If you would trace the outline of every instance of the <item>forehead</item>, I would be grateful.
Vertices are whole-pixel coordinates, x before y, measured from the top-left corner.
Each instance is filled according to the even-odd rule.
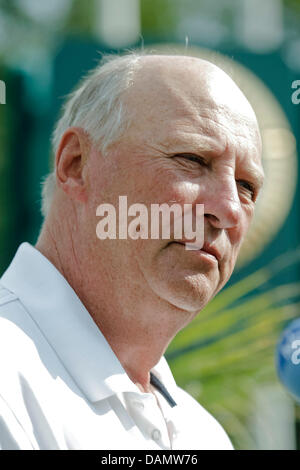
[[[127,105],[132,113],[133,123],[126,138],[130,140],[138,147],[143,144],[156,147],[180,146],[186,144],[201,148],[202,145],[207,149],[222,151],[226,147],[231,147],[241,154],[245,151],[252,154],[252,158],[259,166],[260,162],[260,137],[255,115],[249,103],[236,85],[225,73],[215,66],[207,62],[192,58],[172,58],[161,59],[150,58],[140,70],[135,78],[135,83],[126,97]]]

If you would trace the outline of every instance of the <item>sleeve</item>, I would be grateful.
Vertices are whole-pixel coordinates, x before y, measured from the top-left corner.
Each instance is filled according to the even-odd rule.
[[[0,450],[34,450],[24,430],[11,410],[0,395]]]

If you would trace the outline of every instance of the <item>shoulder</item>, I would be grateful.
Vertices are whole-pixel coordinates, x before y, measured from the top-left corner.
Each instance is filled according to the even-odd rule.
[[[0,375],[3,380],[0,381],[0,394],[11,403],[19,390],[21,394],[21,379],[26,378],[30,378],[33,380],[40,375],[43,369],[42,365],[41,356],[46,347],[42,344],[46,342],[41,332],[20,300],[15,294],[4,288],[0,284]]]
[[[34,447],[22,425],[12,410],[0,394],[0,450],[33,450]]]
[[[32,321],[21,302],[15,294],[2,286],[0,285],[0,368],[3,363],[3,355],[6,356],[6,361],[10,362],[17,356],[19,356],[25,345],[29,346],[30,342],[28,339],[27,331]],[[10,352],[9,356],[6,354]]]
[[[189,416],[189,422],[190,430],[193,436],[198,436],[202,444],[204,449],[225,450],[234,450],[233,446],[226,432],[218,421],[196,400],[188,393],[180,387],[177,386],[177,399],[182,408],[186,416]]]
[[[20,348],[15,345],[21,346],[17,340],[21,340],[22,336],[21,332],[22,328],[22,323],[26,322],[26,315],[18,298],[14,293],[0,285],[0,367],[1,365],[4,354],[11,350],[17,353]],[[10,356],[5,359],[9,361],[12,359]]]
[[[0,375],[1,379],[0,384],[0,449],[33,449],[29,435],[31,433],[26,433],[25,428],[30,429],[30,422],[24,400],[24,386],[23,379],[28,373],[34,358],[35,352],[34,343],[28,334],[30,327],[31,320],[19,299],[15,294],[0,285]]]
[[[0,288],[0,413],[0,447],[7,449],[38,447],[34,433],[32,419],[43,419],[41,407],[43,403],[43,413],[46,408],[44,404],[48,402],[48,408],[53,407],[55,392],[55,379],[47,365],[56,364],[56,356],[53,352],[54,361],[50,355],[52,351],[42,333],[19,298],[9,291]]]

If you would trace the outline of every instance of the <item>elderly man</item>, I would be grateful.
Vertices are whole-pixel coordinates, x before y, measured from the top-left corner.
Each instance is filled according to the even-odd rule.
[[[43,193],[44,224],[35,247],[25,242],[20,246],[11,264],[1,279],[0,304],[0,346],[1,350],[0,383],[0,443],[3,449],[233,449],[230,440],[218,422],[176,383],[163,355],[174,336],[195,317],[226,283],[232,273],[240,247],[253,216],[256,198],[262,183],[261,142],[255,114],[241,91],[225,73],[209,62],[191,57],[131,54],[112,59],[92,72],[69,98],[54,133],[55,171],[46,180]],[[128,204],[140,203],[148,207],[156,203],[200,204],[204,205],[204,242],[202,249],[186,250],[186,240],[119,237],[100,240],[96,235],[97,207],[104,202],[117,207],[120,195],[127,195]]]

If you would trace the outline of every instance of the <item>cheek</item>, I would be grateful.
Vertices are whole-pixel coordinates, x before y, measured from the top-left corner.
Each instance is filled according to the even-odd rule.
[[[155,194],[155,186],[158,190],[156,193],[158,197],[158,201],[164,202],[184,204],[192,204],[197,202],[200,195],[203,189],[199,184],[199,182],[195,183],[185,180],[183,181],[181,176],[172,171],[165,170],[162,172],[157,172],[154,177],[151,192]]]
[[[194,203],[199,195],[199,185],[188,181],[184,181],[173,171],[168,168],[159,167],[150,169],[151,168],[143,168],[143,170],[147,170],[136,174],[135,183],[135,194],[144,194],[146,200],[155,203],[167,203],[171,204],[176,202],[180,204],[187,203]]]
[[[234,251],[238,252],[248,232],[251,223],[252,217],[253,216],[244,211],[242,214],[240,224],[235,228],[229,231],[229,236],[231,244],[234,249]]]
[[[190,182],[186,181],[184,182],[178,182],[174,184],[172,190],[173,188],[174,199],[179,202],[189,203],[192,204],[198,201],[200,193],[204,189],[200,187],[198,183],[197,184]]]

